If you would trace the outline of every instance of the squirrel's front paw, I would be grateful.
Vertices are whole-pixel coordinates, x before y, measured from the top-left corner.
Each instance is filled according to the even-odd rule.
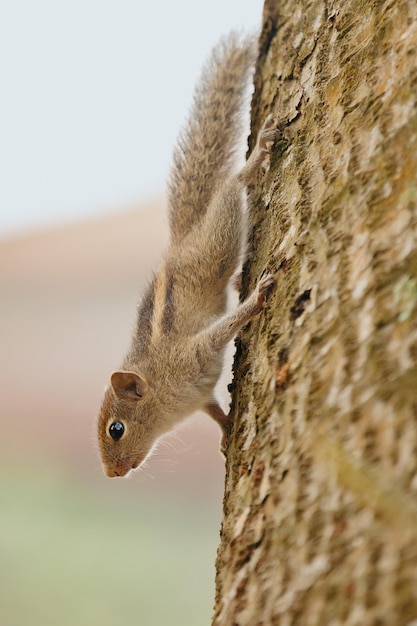
[[[257,142],[258,148],[261,152],[266,154],[270,154],[273,145],[277,140],[279,138],[280,132],[277,126],[277,118],[273,114],[269,114],[265,120],[259,132]]]
[[[259,307],[262,308],[265,303],[268,296],[271,290],[275,284],[275,277],[271,274],[267,274],[262,277],[259,281],[257,287],[257,302]]]

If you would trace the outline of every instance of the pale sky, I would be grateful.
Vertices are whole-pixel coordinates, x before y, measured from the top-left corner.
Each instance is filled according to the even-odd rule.
[[[14,0],[3,4],[0,17],[0,235],[29,230],[93,214],[137,205],[142,201],[163,193],[174,142],[190,105],[194,85],[205,58],[219,37],[232,29],[253,30],[260,26],[263,0],[212,0],[208,2],[192,2],[188,0],[145,2],[133,0]]]

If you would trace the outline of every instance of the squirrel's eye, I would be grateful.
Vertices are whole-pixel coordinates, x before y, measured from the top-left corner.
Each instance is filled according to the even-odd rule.
[[[125,431],[125,428],[123,423],[119,421],[116,421],[110,424],[108,431],[110,436],[114,441],[118,441],[123,435]]]

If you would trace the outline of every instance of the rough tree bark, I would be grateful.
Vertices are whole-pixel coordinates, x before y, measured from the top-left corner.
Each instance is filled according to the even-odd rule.
[[[214,626],[321,625],[417,625],[417,5],[415,0],[266,0],[252,112],[252,143],[263,118],[272,111],[282,120],[282,137],[274,151],[270,170],[253,191],[253,230],[243,281],[244,295],[263,272],[280,268],[278,283],[266,311],[241,334],[237,351],[232,409],[235,424],[228,450],[221,546],[218,553]]]

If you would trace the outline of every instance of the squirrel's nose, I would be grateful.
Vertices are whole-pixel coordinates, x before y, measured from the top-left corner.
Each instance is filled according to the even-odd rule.
[[[133,465],[119,466],[115,469],[110,467],[106,467],[105,466],[104,471],[107,476],[111,478],[116,477],[123,477],[127,475],[131,470],[136,468],[138,467],[138,463],[134,463]]]
[[[109,478],[124,476],[129,470],[124,471],[126,472],[121,472],[119,468],[117,470],[110,467],[104,467],[104,471],[107,477],[111,477]]]

